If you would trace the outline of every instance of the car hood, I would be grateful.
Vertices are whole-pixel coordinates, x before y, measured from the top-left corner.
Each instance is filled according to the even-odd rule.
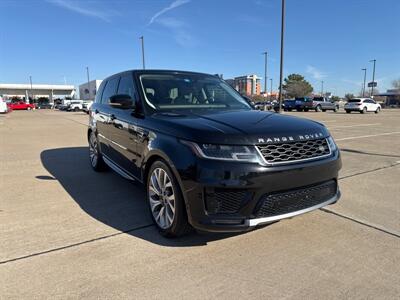
[[[275,143],[319,138],[328,136],[329,132],[322,124],[306,119],[274,113],[254,110],[243,110],[239,111],[230,111],[199,113],[159,113],[152,115],[149,126],[156,131],[160,131],[166,134],[172,135],[182,139],[203,143],[226,144],[234,144],[251,145],[261,143]]]

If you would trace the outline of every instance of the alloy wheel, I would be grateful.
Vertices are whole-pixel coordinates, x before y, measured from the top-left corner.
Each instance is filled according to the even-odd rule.
[[[92,133],[90,136],[89,143],[89,154],[91,163],[93,167],[96,167],[98,159],[98,149],[97,140],[96,136]]]
[[[151,211],[155,221],[160,228],[165,229],[169,228],[172,224],[174,220],[175,214],[175,196],[171,178],[170,178],[165,170],[161,168],[157,168],[153,170],[150,178],[148,186],[148,194],[150,205]]]

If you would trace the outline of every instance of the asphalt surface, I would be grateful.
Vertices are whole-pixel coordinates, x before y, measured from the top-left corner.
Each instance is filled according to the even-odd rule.
[[[310,113],[289,113],[322,122],[329,128],[342,152],[343,168],[340,173],[341,201],[335,205],[242,234],[194,234],[178,239],[170,240],[160,237],[150,219],[141,186],[127,181],[112,172],[94,173],[89,164],[86,138],[87,116],[83,113],[72,113],[44,110],[16,111],[0,117],[0,299],[87,298],[141,299],[146,298],[202,298],[337,299],[399,299],[400,292],[400,110],[388,110],[378,114]]]

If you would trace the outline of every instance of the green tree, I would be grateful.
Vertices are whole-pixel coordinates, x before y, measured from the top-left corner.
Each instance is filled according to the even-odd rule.
[[[345,98],[346,100],[350,100],[354,98],[355,97],[354,94],[350,93],[346,93],[348,94],[345,94]]]
[[[309,82],[305,80],[303,76],[298,74],[291,74],[286,78],[284,79],[284,83],[282,87],[286,95],[291,98],[296,97],[302,97],[307,96],[311,94],[313,90],[313,88]]]

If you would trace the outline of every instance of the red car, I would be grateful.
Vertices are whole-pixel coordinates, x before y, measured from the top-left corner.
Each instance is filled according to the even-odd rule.
[[[27,103],[20,101],[22,102],[13,103],[9,103],[7,104],[9,108],[9,109],[14,110],[31,110],[36,108],[34,104],[31,104]]]

